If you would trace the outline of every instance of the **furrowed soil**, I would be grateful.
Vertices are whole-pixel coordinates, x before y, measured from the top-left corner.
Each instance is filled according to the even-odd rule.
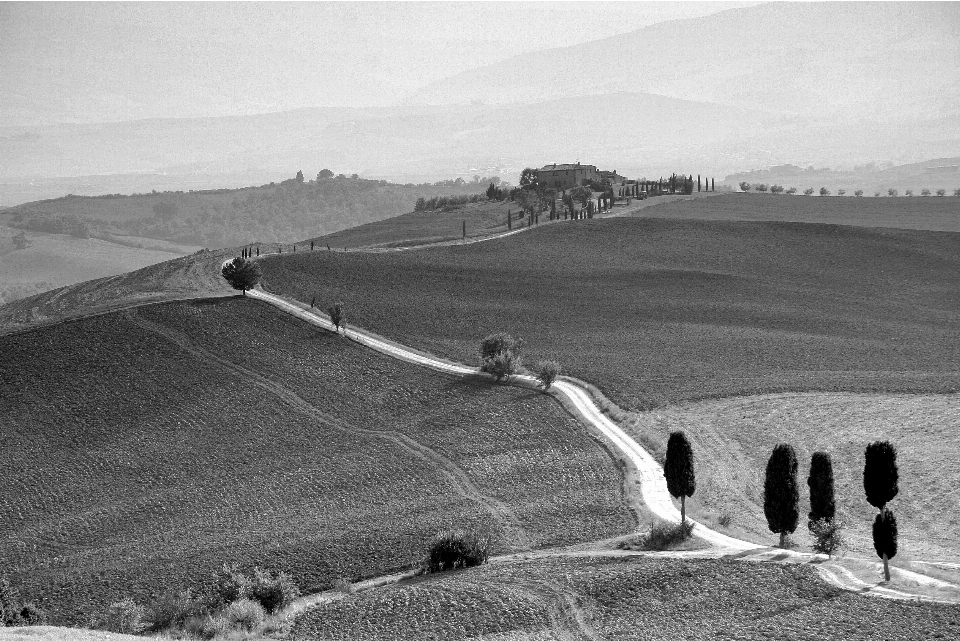
[[[876,560],[871,529],[877,510],[866,502],[862,482],[865,444],[883,438],[896,445],[899,471],[899,495],[887,505],[897,515],[899,535],[898,552],[891,565],[928,572],[929,568],[911,565],[916,560],[956,562],[960,555],[960,539],[955,535],[960,525],[960,465],[960,395],[819,394],[805,393],[713,400],[637,413],[624,422],[628,432],[662,458],[670,431],[683,430],[691,441],[696,462],[697,490],[687,505],[691,515],[722,531],[716,520],[724,513],[732,518],[731,531],[753,541],[776,545],[779,537],[769,531],[763,513],[763,480],[768,457],[777,443],[790,443],[796,450],[799,463],[800,523],[792,538],[801,549],[810,550],[813,540],[808,530],[809,494],[806,485],[812,452],[825,451],[831,454],[835,479],[837,517],[847,525],[844,531],[849,553]]]
[[[833,196],[828,197],[747,193],[718,195],[719,197],[693,201],[668,203],[651,210],[639,211],[631,215],[676,219],[696,219],[716,221],[774,221],[814,223],[872,227],[882,227],[939,231],[960,232],[960,197],[885,197],[873,197]]]
[[[854,594],[825,584],[810,566],[747,563],[726,560],[692,561],[636,557],[599,559],[569,558],[491,565],[413,580],[378,590],[356,594],[321,606],[298,619],[290,638],[300,641],[334,640],[513,639],[528,641],[554,639],[721,639],[764,640],[768,639],[837,640],[956,638],[960,633],[960,607],[891,601]]]
[[[475,526],[491,533],[495,553],[606,538],[632,530],[634,521],[622,497],[623,477],[610,455],[550,399],[542,394],[441,375],[376,354],[330,333],[318,331],[255,300],[238,297],[151,305],[0,337],[4,444],[0,460],[0,566],[21,592],[54,613],[54,623],[84,623],[92,611],[129,594],[142,602],[167,590],[209,586],[214,571],[224,562],[275,567],[292,573],[306,593],[328,588],[339,578],[355,580],[401,570],[420,560],[432,536],[442,528]]]
[[[822,391],[944,393],[960,389],[960,234],[781,222],[727,222],[641,218],[576,221],[547,226],[514,236],[473,245],[384,254],[317,252],[267,258],[264,262],[266,289],[305,301],[316,299],[321,307],[343,300],[350,321],[400,342],[464,362],[477,362],[476,350],[481,337],[501,330],[524,338],[525,363],[551,357],[560,360],[565,372],[594,384],[625,409],[640,410],[688,400],[792,391]],[[723,198],[704,198],[681,204],[706,207]]]

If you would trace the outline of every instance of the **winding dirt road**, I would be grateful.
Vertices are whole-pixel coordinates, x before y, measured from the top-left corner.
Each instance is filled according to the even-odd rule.
[[[844,589],[886,598],[960,603],[960,587],[922,574],[894,568],[894,575],[900,581],[924,588],[952,592],[940,598],[892,588],[880,583],[868,583],[844,566],[821,555],[769,547],[730,537],[695,521],[693,535],[711,546],[706,550],[660,553],[596,550],[574,552],[566,550],[546,551],[542,555],[579,555],[600,556],[649,554],[679,558],[730,558],[739,560],[813,564],[826,581]],[[549,392],[583,423],[628,461],[639,478],[643,503],[652,514],[665,521],[679,523],[680,514],[668,492],[662,468],[651,455],[602,412],[585,389],[567,380],[559,380]],[[346,328],[341,331],[347,338],[389,356],[451,375],[492,378],[476,368],[427,355],[356,328]],[[331,331],[337,330],[325,315],[259,289],[249,291],[248,295],[269,304],[312,325]],[[538,388],[534,377],[518,375],[509,378],[509,384],[527,388]],[[867,576],[871,574],[876,562],[854,559],[866,567]],[[394,575],[393,579],[399,580],[407,575]],[[516,559],[518,555],[507,555],[506,559]]]

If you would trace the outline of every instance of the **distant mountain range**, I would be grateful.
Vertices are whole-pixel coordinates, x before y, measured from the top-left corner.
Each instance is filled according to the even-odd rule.
[[[406,182],[497,171],[513,182],[523,167],[555,162],[590,162],[632,176],[656,176],[673,171],[721,176],[762,167],[786,164],[846,167],[884,161],[900,164],[960,155],[960,3],[776,3],[659,24],[590,43],[527,54],[426,85],[403,105],[373,109],[325,108],[236,117],[151,120],[95,125],[0,128],[0,202],[0,206],[63,194],[64,184],[54,178],[85,176],[81,193],[106,193],[119,175],[133,175],[141,190],[170,189],[175,182],[206,188],[263,182],[289,176],[300,168],[310,177],[322,168]]]

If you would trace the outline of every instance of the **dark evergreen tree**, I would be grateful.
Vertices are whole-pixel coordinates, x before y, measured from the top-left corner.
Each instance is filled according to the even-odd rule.
[[[701,177],[702,176],[698,175],[697,180],[697,189],[698,193],[701,192]]]
[[[297,183],[302,183],[304,182],[304,178],[303,174],[301,170],[298,170],[295,179]]]
[[[873,526],[873,536],[874,546],[877,553],[883,560],[885,581],[890,581],[890,575],[888,561],[897,555],[898,531],[897,522],[892,512],[888,509],[883,509],[876,517]]]
[[[681,499],[681,522],[685,524],[685,498],[693,495],[696,488],[694,465],[691,445],[682,431],[671,432],[668,442],[664,469],[668,490],[672,497]]]
[[[262,276],[262,268],[259,263],[248,259],[237,257],[222,267],[222,275],[227,282],[235,289],[241,290],[245,296],[246,290],[251,289],[259,282]]]
[[[833,520],[835,512],[834,480],[831,457],[827,452],[815,452],[812,456],[809,476],[807,482],[810,493],[810,507],[808,527],[812,532],[812,522],[822,519]]]
[[[898,469],[896,463],[896,450],[888,441],[876,441],[865,448],[865,462],[863,482],[867,500],[873,506],[882,511],[887,503],[898,495]]]
[[[715,178],[714,178],[710,180],[712,180],[712,186],[711,191],[714,192],[715,192]]]
[[[798,464],[794,448],[788,444],[779,444],[774,449],[767,463],[764,491],[764,512],[771,532],[780,534],[780,547],[785,547],[787,535],[795,531],[799,520],[799,494],[797,484],[797,472]]]

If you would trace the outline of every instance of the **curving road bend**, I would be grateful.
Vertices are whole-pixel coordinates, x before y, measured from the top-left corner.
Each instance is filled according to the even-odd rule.
[[[668,492],[662,468],[652,456],[599,409],[586,390],[566,380],[554,382],[551,392],[583,422],[604,437],[606,441],[632,463],[641,481],[641,496],[645,505],[656,517],[669,522],[680,522],[680,514]],[[908,600],[923,600],[953,603],[957,600],[927,597],[863,581],[846,568],[822,555],[762,546],[722,534],[695,521],[693,535],[711,545],[710,550],[660,553],[678,558],[729,558],[745,560],[796,563],[813,563],[826,581],[841,588],[880,597]],[[456,376],[488,376],[474,367],[439,359],[355,329],[346,328],[341,331],[347,338],[391,357]],[[248,291],[248,295],[270,304],[312,325],[331,331],[337,330],[326,317],[260,289]],[[896,575],[919,586],[937,589],[958,590],[958,586],[921,574],[895,568]],[[518,375],[510,378],[510,384],[528,388],[537,388],[537,382],[532,376]]]

